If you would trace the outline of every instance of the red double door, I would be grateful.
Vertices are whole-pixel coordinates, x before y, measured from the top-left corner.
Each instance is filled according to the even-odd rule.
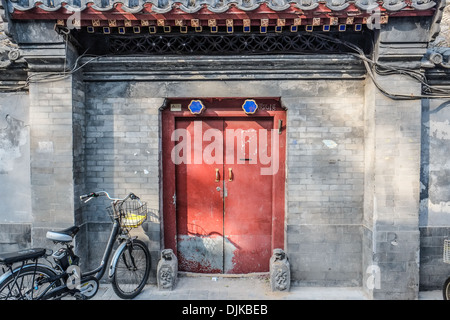
[[[272,149],[272,143],[278,144],[274,131],[273,118],[248,119],[218,118],[194,120],[181,118],[175,121],[175,127],[179,135],[171,157],[175,162],[176,200],[176,221],[177,231],[176,240],[179,269],[183,271],[210,273],[240,273],[263,272],[269,270],[269,261],[272,252],[274,175],[279,169],[279,157],[277,148]]]

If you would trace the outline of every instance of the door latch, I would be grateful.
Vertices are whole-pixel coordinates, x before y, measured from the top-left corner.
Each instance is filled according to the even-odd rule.
[[[219,182],[220,180],[219,168],[218,170],[216,167],[215,172],[215,182]]]

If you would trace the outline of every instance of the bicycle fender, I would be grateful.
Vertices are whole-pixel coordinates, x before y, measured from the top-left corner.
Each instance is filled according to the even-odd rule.
[[[23,270],[30,268],[34,269],[36,265],[36,264],[32,263],[34,264],[28,264],[22,267],[23,266],[20,266],[13,270],[12,271],[10,270],[3,274],[0,278],[0,284],[8,277],[18,271],[22,269]],[[56,275],[56,273],[53,268],[52,268],[47,265],[38,263],[37,266],[47,269]]]
[[[122,242],[114,254],[113,258],[112,258],[109,270],[109,275],[108,273],[109,278],[111,278],[113,277],[117,262],[118,262],[119,257],[122,252],[126,247],[127,243],[127,241],[123,241],[125,242]]]

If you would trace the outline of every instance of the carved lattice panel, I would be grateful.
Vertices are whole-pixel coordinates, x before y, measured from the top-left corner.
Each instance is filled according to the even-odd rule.
[[[183,55],[196,54],[207,55],[246,54],[309,53],[321,53],[340,52],[345,51],[343,47],[337,43],[324,40],[318,37],[313,33],[307,32],[303,33],[258,34],[174,34],[166,35],[162,34],[133,36],[127,35],[111,35],[109,42],[109,52],[115,54],[149,54],[156,55],[160,54],[169,55]]]

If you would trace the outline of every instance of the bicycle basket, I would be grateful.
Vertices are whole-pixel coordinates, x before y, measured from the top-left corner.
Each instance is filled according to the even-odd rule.
[[[115,213],[111,206],[107,208],[110,215],[113,219],[118,219],[121,227],[127,229],[136,228],[143,224],[147,217],[148,212],[146,203],[135,200],[126,200],[128,201],[117,203],[116,205],[116,209]]]
[[[444,240],[443,253],[443,262],[446,263],[450,263],[450,240],[446,240],[448,239]]]

